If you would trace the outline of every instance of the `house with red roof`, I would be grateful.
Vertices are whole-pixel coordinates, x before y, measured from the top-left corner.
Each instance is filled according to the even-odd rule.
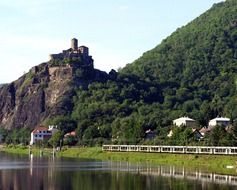
[[[76,131],[72,131],[70,132],[65,134],[64,137],[70,137],[68,136],[76,137]]]
[[[52,132],[48,130],[48,128],[44,126],[38,126],[31,132],[31,136],[30,145],[36,144],[35,143],[38,141],[43,141],[43,140],[51,138],[52,134]]]
[[[64,140],[63,138],[64,144],[64,145],[68,145],[71,146],[75,145],[78,141],[76,135],[76,131],[72,131],[70,132],[69,132],[64,135]]]

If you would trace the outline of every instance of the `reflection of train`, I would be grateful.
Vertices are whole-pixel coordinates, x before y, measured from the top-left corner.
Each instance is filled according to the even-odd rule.
[[[135,145],[103,145],[102,150],[105,151],[112,151],[131,152],[149,152],[168,153],[180,153],[187,154],[213,154],[232,155],[236,155],[237,153],[237,147],[224,147],[204,146],[155,146]]]
[[[214,183],[221,184],[226,184],[233,185],[237,186],[237,176],[224,175],[211,173],[203,173],[199,171],[195,172],[191,171],[188,171],[177,169],[174,167],[163,167],[161,166],[160,168],[146,172],[148,171],[141,172],[139,173],[146,175],[154,175],[166,177],[172,177],[182,179],[194,180],[198,180],[204,182]]]

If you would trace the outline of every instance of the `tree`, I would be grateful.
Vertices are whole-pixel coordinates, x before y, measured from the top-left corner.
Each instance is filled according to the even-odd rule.
[[[57,126],[59,130],[63,131],[63,133],[71,132],[72,131],[76,129],[76,125],[77,125],[75,121],[69,116],[58,116],[54,118],[49,121],[47,121],[47,124],[52,125],[53,125]]]
[[[76,144],[77,142],[77,140],[75,136],[67,136],[64,140],[64,145],[67,145],[72,146]]]
[[[8,131],[1,126],[0,127],[0,134],[2,137],[2,142],[5,142],[6,140],[7,134],[8,136]]]
[[[195,142],[195,138],[191,128],[189,127],[183,126],[179,126],[181,127],[174,126],[173,129],[173,134],[170,138],[170,144],[175,145],[188,145],[193,142]]]
[[[49,140],[49,144],[55,148],[56,147],[60,145],[60,142],[63,138],[63,132],[61,131],[57,131]]]

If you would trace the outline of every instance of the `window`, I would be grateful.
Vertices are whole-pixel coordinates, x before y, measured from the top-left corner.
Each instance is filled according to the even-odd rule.
[[[34,136],[37,137],[37,134]]]

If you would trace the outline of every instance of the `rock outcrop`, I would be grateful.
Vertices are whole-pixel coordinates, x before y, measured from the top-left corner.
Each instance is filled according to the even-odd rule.
[[[65,115],[70,113],[73,108],[73,103],[72,98],[74,94],[74,90],[80,87],[87,88],[90,83],[96,81],[102,82],[114,77],[114,72],[111,76],[105,72],[100,71],[93,68],[93,65],[89,64],[84,60],[69,60],[67,64],[61,63],[56,64],[52,61],[45,63],[43,63],[38,66],[33,67],[29,72],[17,80],[9,84],[6,84],[0,87],[0,125],[5,128],[9,129],[26,127],[33,128],[48,118],[51,118],[58,115]]]

